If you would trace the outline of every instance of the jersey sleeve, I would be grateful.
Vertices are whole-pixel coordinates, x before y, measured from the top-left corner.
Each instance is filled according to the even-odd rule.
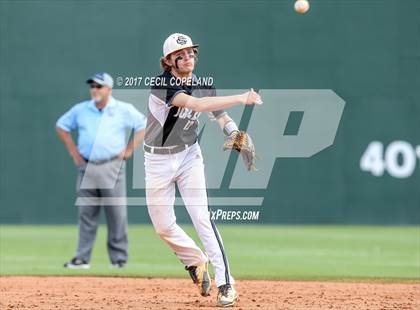
[[[70,132],[76,129],[77,127],[77,109],[77,105],[73,107],[59,118],[56,123],[56,127],[60,128],[68,132]]]
[[[171,85],[172,86],[162,87],[152,87],[151,90],[151,94],[152,94],[161,100],[168,108],[172,106],[172,102],[176,95],[180,93],[188,93],[181,86]]]
[[[131,104],[127,104],[128,119],[129,121],[128,127],[132,129],[136,132],[141,130],[145,128],[146,126],[146,119],[144,115],[140,112]]]

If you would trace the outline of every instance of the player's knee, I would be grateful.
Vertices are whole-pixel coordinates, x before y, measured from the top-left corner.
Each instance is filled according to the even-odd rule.
[[[155,230],[158,235],[162,238],[164,238],[169,237],[173,235],[175,230],[175,224],[171,224],[169,225],[163,225],[155,226]]]

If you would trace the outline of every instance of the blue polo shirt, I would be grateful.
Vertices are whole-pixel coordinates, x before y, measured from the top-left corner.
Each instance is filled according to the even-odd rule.
[[[119,101],[111,97],[106,105],[101,111],[97,108],[93,100],[84,101],[75,105],[67,112],[58,119],[56,126],[68,132],[78,130],[77,146],[80,153],[84,158],[92,160],[107,160],[117,155],[123,151],[127,144],[128,140],[128,134],[132,129],[136,132],[145,128],[146,124],[146,117],[141,113],[131,104]]]

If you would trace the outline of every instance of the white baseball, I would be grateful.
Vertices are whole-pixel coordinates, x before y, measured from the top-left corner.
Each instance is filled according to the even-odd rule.
[[[297,0],[294,5],[295,11],[301,14],[302,14],[306,13],[309,9],[310,8],[310,4],[309,4],[308,0]]]

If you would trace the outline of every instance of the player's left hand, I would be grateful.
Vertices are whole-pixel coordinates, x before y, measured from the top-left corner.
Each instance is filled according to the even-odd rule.
[[[256,158],[257,158],[254,145],[250,136],[244,131],[234,131],[228,136],[227,136],[223,145],[223,150],[234,149],[240,152],[241,156],[246,167],[248,171],[256,171]]]

